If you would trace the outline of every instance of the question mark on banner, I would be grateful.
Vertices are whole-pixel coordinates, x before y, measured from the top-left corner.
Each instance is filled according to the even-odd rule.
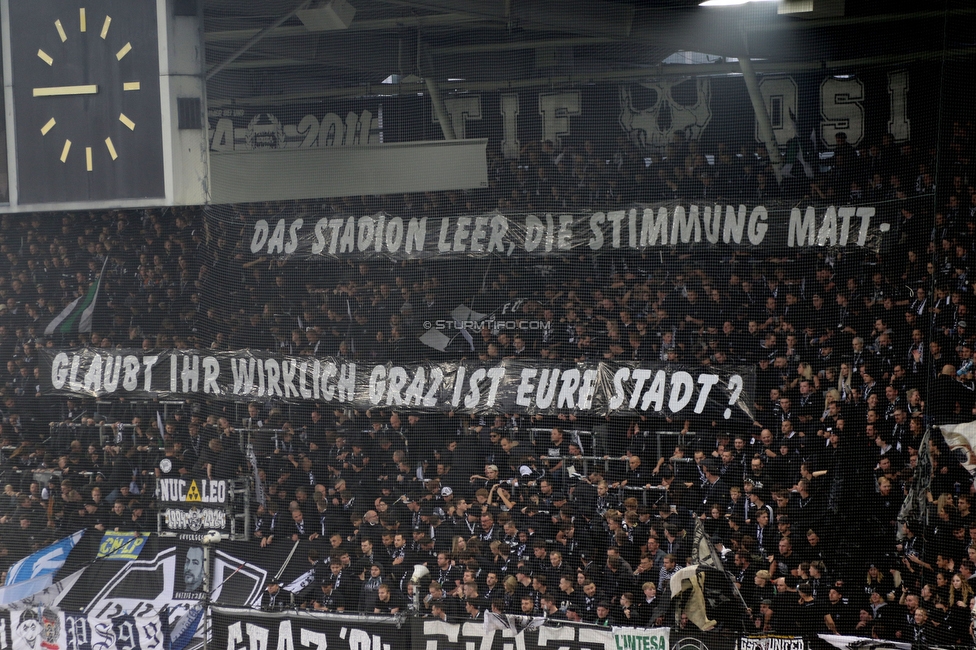
[[[738,375],[733,375],[729,378],[728,387],[731,392],[731,396],[729,400],[729,407],[734,406],[738,402],[739,396],[743,389],[743,379]],[[732,414],[731,407],[724,410],[724,419],[730,419]]]

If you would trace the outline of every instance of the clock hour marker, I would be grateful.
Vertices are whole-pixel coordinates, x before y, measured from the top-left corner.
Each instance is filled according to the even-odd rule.
[[[80,32],[84,33],[87,32],[87,22],[86,9],[82,7],[79,9],[80,19]]]
[[[121,61],[132,49],[131,43],[127,42],[119,51],[116,55],[117,60]]]
[[[53,65],[54,59],[40,48],[37,53],[37,56],[47,64],[50,66]]]
[[[42,87],[33,89],[33,97],[48,97],[77,95],[92,95],[98,93],[98,85],[80,85],[78,86]]]
[[[133,131],[135,127],[135,123],[124,114],[120,114],[119,121],[125,125],[128,128]]]
[[[55,25],[61,40],[63,42],[67,41],[67,36],[60,20],[56,20]]]
[[[41,129],[42,136],[46,136],[50,131],[56,124],[56,120],[52,117]]]
[[[112,20],[110,16],[106,16],[100,35],[101,39],[105,40],[107,37]]]
[[[86,147],[86,165],[88,173],[93,171],[92,148],[90,147]]]
[[[61,163],[66,163],[72,144],[70,140],[66,139],[63,148],[60,158]]]
[[[105,139],[105,143],[108,150],[113,161],[117,159],[118,155],[116,151],[113,143],[110,137]]]
[[[141,89],[141,85],[139,81],[135,82],[125,82],[123,85],[123,91],[138,91]]]

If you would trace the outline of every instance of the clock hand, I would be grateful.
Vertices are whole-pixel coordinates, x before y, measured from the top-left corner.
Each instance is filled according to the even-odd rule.
[[[48,97],[77,95],[93,95],[98,93],[98,85],[77,85],[75,86],[41,87],[33,89],[33,97]]]

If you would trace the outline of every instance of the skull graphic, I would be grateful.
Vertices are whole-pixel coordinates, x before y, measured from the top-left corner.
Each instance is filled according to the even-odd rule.
[[[711,119],[710,94],[710,81],[706,78],[665,80],[641,83],[638,88],[628,85],[619,86],[620,115],[619,122],[631,141],[642,150],[664,148],[670,141],[673,133],[682,132],[689,141],[698,139]],[[651,94],[656,98],[645,103],[639,98]],[[695,99],[691,100],[692,89]]]

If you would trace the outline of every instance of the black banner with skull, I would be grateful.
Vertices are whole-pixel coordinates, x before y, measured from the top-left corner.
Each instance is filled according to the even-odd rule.
[[[630,141],[656,165],[680,165],[684,162],[668,158],[669,146],[677,136],[700,145],[700,152],[713,154],[721,148],[731,155],[750,155],[760,139],[754,111],[741,75],[719,74],[681,77],[673,74],[683,66],[671,65],[666,76],[562,90],[446,93],[443,105],[458,138],[489,138],[489,150],[508,160],[517,159],[525,142],[549,140],[559,149],[569,143],[588,155],[603,155],[612,165],[620,137]],[[809,164],[816,164],[816,154],[832,150],[837,132],[844,131],[851,145],[880,141],[883,134],[890,134],[894,142],[931,141],[937,129],[930,98],[939,94],[942,73],[938,67],[924,63],[886,67],[805,71],[760,69],[759,85],[777,144],[785,151],[793,144],[806,152]],[[211,150],[215,154],[264,149],[335,147],[440,139],[440,128],[428,97],[404,96],[394,97],[258,107],[227,106],[210,108],[209,119]],[[949,83],[947,93],[957,92]]]

